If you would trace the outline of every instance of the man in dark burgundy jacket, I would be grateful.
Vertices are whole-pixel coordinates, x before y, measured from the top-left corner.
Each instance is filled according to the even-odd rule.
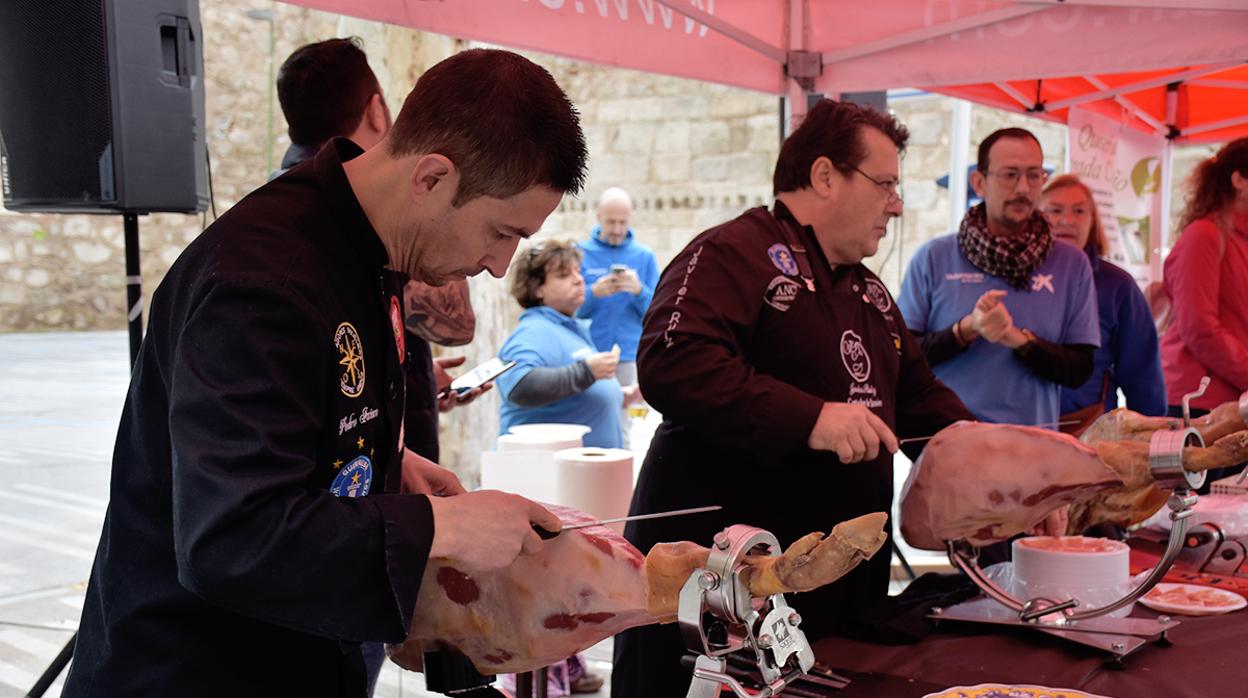
[[[709,504],[725,507],[716,514],[629,523],[625,536],[644,552],[660,541],[689,540],[705,544],[726,525],[742,522],[772,531],[784,545],[813,530],[828,531],[835,523],[870,512],[891,510],[893,456],[900,436],[928,435],[969,414],[957,397],[934,377],[882,282],[860,262],[876,252],[890,218],[901,214],[897,157],[908,135],[892,118],[852,104],[822,101],[782,146],[775,174],[775,208],[756,208],[695,238],[665,270],[646,318],[639,356],[640,385],[649,402],[664,415],[637,482],[630,513],[644,513]],[[679,665],[684,646],[675,624],[634,629],[616,637],[612,693],[615,698],[684,695],[692,673]],[[853,612],[887,595],[890,556],[887,548],[832,585],[789,599],[803,617],[803,630],[815,637],[828,633]]]

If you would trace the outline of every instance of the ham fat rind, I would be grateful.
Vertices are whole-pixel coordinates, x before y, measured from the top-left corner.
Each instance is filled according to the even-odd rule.
[[[559,661],[627,628],[675,619],[680,588],[694,570],[706,564],[709,549],[690,542],[659,544],[645,557],[615,531],[601,526],[568,531],[545,543],[537,554],[521,555],[509,568],[488,572],[470,571],[448,559],[430,559],[425,570],[407,642],[390,648],[391,657],[401,666],[419,670],[424,650],[453,649],[466,656],[484,674],[528,671]],[[836,525],[830,534],[811,533],[790,546],[781,557],[748,557],[747,583],[755,596],[808,590],[832,582],[877,551],[885,541],[886,514],[876,512]],[[571,509],[552,507],[565,524],[588,520],[587,516]]]

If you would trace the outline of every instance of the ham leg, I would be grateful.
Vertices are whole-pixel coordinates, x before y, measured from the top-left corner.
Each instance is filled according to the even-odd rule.
[[[407,641],[389,649],[392,660],[408,669],[420,670],[424,650],[453,649],[468,657],[483,675],[527,671],[557,662],[627,628],[675,620],[680,589],[693,571],[706,564],[709,549],[690,542],[658,544],[645,556],[612,529],[599,526],[568,531],[545,543],[538,553],[520,556],[509,568],[487,572],[470,571],[445,558],[428,560]],[[887,539],[883,529],[888,515],[876,512],[836,525],[829,534],[811,533],[790,546],[781,556],[750,556],[746,579],[753,596],[809,590],[833,581],[876,552]],[[560,507],[551,507],[566,524],[590,520],[584,513]]]
[[[900,526],[903,537],[914,547],[932,550],[945,550],[945,541],[964,539],[977,547],[1006,539],[1039,523],[1050,511],[1086,499],[1097,492],[1119,487],[1121,478],[1101,461],[1096,451],[1068,435],[1030,427],[958,421],[933,437],[912,469],[901,495]]]
[[[1165,504],[1169,495],[1154,484],[1148,459],[1149,444],[1139,440],[1097,441],[1094,448],[1065,434],[1030,427],[960,422],[940,431],[929,443],[912,470],[901,494],[900,532],[912,546],[944,551],[946,541],[963,539],[978,546],[1004,540],[1037,525],[1049,512],[1070,505],[1070,532],[1077,533],[1096,523],[1109,522],[1125,526],[1145,520]],[[1185,448],[1184,467],[1192,472],[1230,466],[1248,460],[1248,429],[1224,436],[1211,446]],[[1096,438],[1085,431],[1084,440]]]

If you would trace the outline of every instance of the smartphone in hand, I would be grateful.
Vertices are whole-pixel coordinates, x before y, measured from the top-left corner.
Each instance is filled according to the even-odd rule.
[[[439,396],[445,396],[454,391],[461,396],[488,382],[493,380],[516,365],[515,361],[504,362],[496,357],[472,369],[453,380],[451,384],[441,392]]]
[[[612,274],[618,274],[626,272],[630,269],[626,264],[611,264],[610,270]]]

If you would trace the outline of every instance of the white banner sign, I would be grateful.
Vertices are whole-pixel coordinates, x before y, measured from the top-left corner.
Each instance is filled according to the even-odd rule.
[[[1142,284],[1150,280],[1150,267],[1154,242],[1160,238],[1161,224],[1154,214],[1158,208],[1165,142],[1163,137],[1145,134],[1116,121],[1086,110],[1070,108],[1068,120],[1068,148],[1071,172],[1077,175],[1093,190],[1108,244],[1104,257],[1127,270]]]

